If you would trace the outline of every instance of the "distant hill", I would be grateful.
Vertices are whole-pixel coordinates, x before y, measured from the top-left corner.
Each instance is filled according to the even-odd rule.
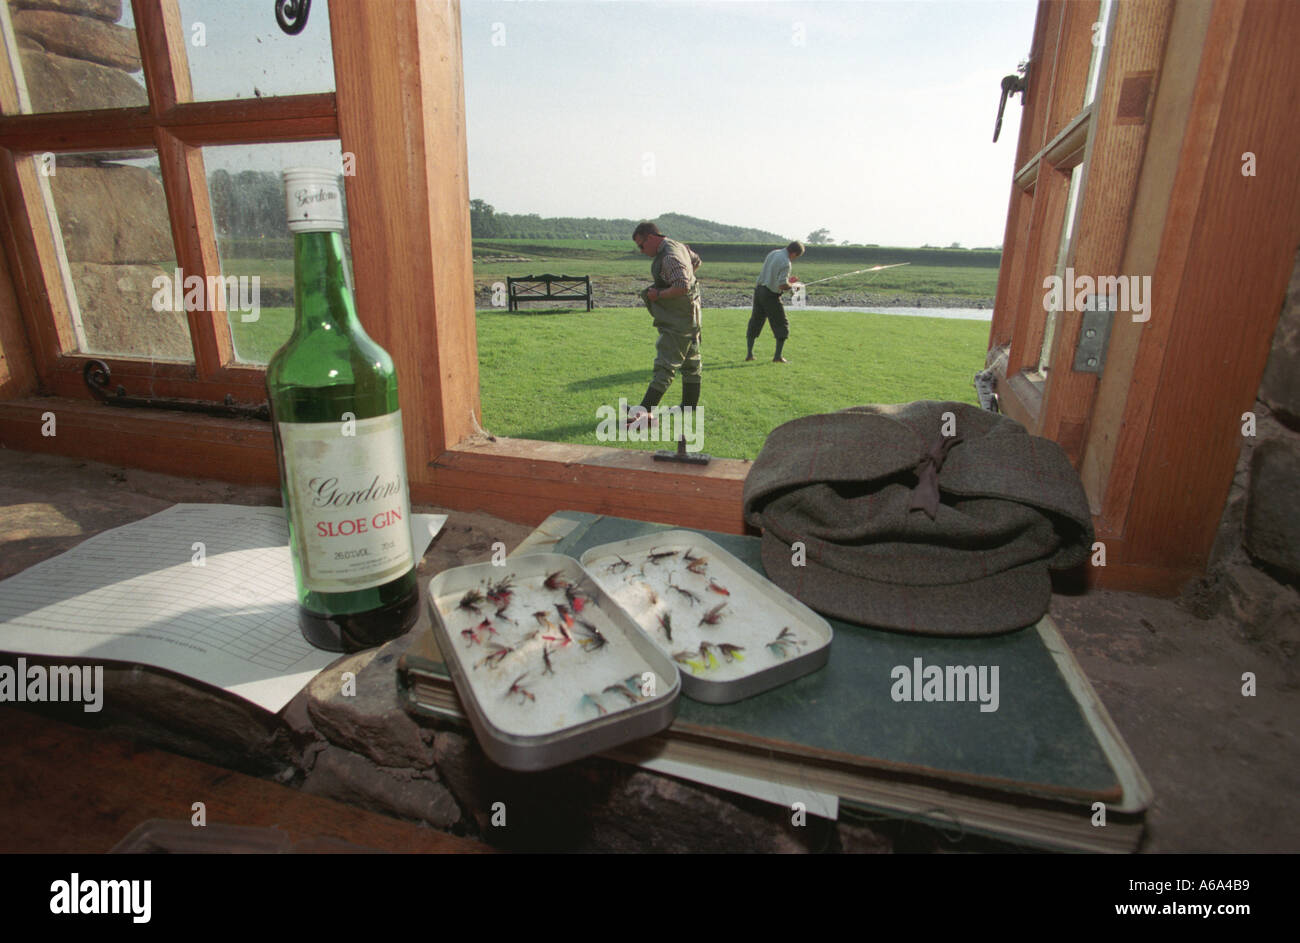
[[[480,200],[471,200],[471,225],[473,238],[596,239],[628,239],[639,220],[560,217],[541,217],[536,214],[521,215],[496,212],[492,206]],[[732,242],[782,243],[788,241],[785,237],[766,231],[724,224],[676,213],[665,213],[652,220],[670,237],[690,242],[724,241]]]
[[[690,242],[709,242],[784,243],[789,241],[787,237],[766,231],[723,224],[681,214],[666,213],[653,220],[667,234],[674,238]]]

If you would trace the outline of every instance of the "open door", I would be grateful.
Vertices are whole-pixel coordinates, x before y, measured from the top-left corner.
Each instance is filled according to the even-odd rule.
[[[1089,574],[1094,584],[1170,595],[1203,574],[1240,453],[1244,415],[1253,408],[1300,237],[1300,128],[1293,111],[1300,94],[1300,64],[1293,37],[1300,34],[1300,5],[1282,0],[1212,0],[1201,4],[1162,0],[1040,0],[1032,43],[988,355],[1001,411],[1062,446],[1080,473],[1091,505],[1099,547]],[[1255,169],[1266,158],[1273,168],[1266,176]]]
[[[1054,276],[1063,287],[1068,273],[1081,270],[1078,264],[1097,254],[1079,227],[1101,122],[1096,98],[1110,49],[1115,0],[1083,0],[1071,3],[1045,3],[1040,6],[1027,73],[1021,126],[990,345],[1008,388],[998,395],[1003,409],[1035,433],[1058,440],[1077,463],[1083,428],[1078,416],[1062,430],[1060,417],[1051,422],[1045,406],[1050,382],[1059,374],[1069,383],[1072,351],[1067,338],[1078,333],[1074,292],[1052,291],[1043,286]],[[1095,374],[1081,379],[1077,393],[1085,397],[1095,391]]]

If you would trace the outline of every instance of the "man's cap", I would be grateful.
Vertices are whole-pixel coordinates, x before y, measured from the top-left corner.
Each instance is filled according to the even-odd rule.
[[[1086,561],[1093,541],[1091,514],[1080,479],[1057,443],[1029,434],[1018,422],[968,404],[925,401],[896,405],[868,405],[794,420],[772,430],[744,485],[745,521],[762,529],[762,559],[768,578],[815,610],[849,622],[929,635],[964,636],[995,634],[1031,625],[1047,612],[1051,592],[1049,570],[1071,568]]]

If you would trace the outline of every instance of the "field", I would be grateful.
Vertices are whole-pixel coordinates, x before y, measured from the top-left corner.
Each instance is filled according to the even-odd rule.
[[[646,449],[667,447],[664,442],[597,442],[598,408],[639,403],[651,375],[655,332],[634,294],[648,282],[649,261],[628,243],[592,240],[476,240],[474,246],[482,425],[491,433],[512,437]],[[755,363],[744,362],[747,310],[727,310],[725,304],[747,305],[766,246],[700,244],[705,302],[703,341],[703,450],[718,457],[754,459],[771,429],[790,418],[862,404],[937,398],[976,403],[971,377],[983,367],[989,329],[986,322],[791,309],[792,336],[784,351],[791,364],[773,365],[770,331],[757,342]],[[808,304],[875,304],[883,294],[896,304],[991,305],[997,276],[995,253],[814,246],[794,269],[804,281],[893,261],[910,252],[918,261],[904,267],[835,280],[809,289]],[[292,260],[279,257],[225,259],[224,273],[262,277],[262,307],[259,321],[244,325],[235,313],[232,328],[240,359],[263,364],[292,331]],[[491,306],[491,285],[510,276],[545,273],[592,276],[599,307],[594,312],[530,306],[514,314]],[[680,383],[675,383],[661,405],[674,406],[680,401]]]
[[[260,279],[260,315],[257,322],[243,323],[240,312],[231,311],[229,317],[237,358],[244,363],[265,364],[290,335],[293,325],[293,249],[291,240],[283,240],[260,246],[260,255],[242,245],[235,246],[244,254],[237,257],[228,254],[229,246],[219,241],[223,275],[256,277]],[[255,240],[241,240],[249,244]]]
[[[808,287],[808,304],[879,304],[884,302],[861,295],[889,296],[889,303],[935,305],[931,299],[942,298],[946,306],[991,307],[996,287],[1000,253],[962,250],[933,250],[862,247],[813,246],[793,266],[798,277],[806,283],[876,265],[909,262],[907,266],[848,276]],[[649,259],[637,252],[630,241],[584,240],[474,240],[474,276],[479,306],[487,306],[492,283],[533,274],[590,275],[598,303],[634,305],[636,292],[648,282]],[[704,262],[699,272],[705,305],[747,303],[765,254],[775,246],[703,243],[693,246]]]
[[[976,403],[971,377],[982,368],[989,327],[983,322],[839,312],[803,312],[792,315],[792,333],[784,351],[791,364],[772,364],[773,341],[769,331],[756,343],[754,362],[744,362],[747,311],[705,310],[702,337],[703,378],[701,403],[703,450],[713,456],[754,459],[771,429],[792,418],[862,404],[937,399]],[[477,318],[483,427],[493,434],[550,441],[649,449],[668,447],[660,442],[598,442],[599,407],[639,403],[651,375],[656,335],[645,308],[518,312],[480,311]],[[675,382],[661,405],[674,406],[680,402],[680,382]]]
[[[294,311],[292,307],[264,307],[260,309],[259,321],[247,324],[241,322],[239,313],[232,313],[230,319],[236,355],[240,361],[247,363],[265,364],[289,336],[293,329]]]

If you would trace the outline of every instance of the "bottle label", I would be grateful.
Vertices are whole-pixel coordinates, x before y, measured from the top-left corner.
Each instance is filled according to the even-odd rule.
[[[290,232],[343,231],[343,204],[337,174],[325,170],[306,168],[297,168],[283,171],[286,195],[287,222]]]
[[[400,577],[414,566],[410,527],[409,499],[400,410],[380,417],[342,422],[314,423],[279,422],[277,426],[283,452],[286,491],[302,582],[308,590],[327,593],[350,592],[378,586]]]

